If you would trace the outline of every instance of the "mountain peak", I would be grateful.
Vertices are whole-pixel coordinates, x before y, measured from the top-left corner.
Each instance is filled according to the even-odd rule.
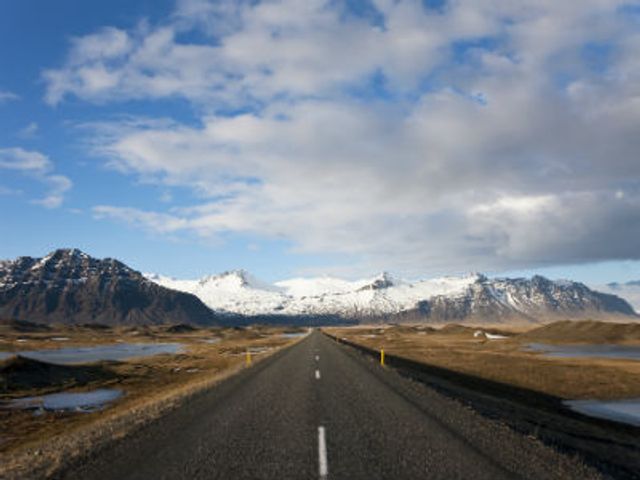
[[[210,285],[227,290],[233,290],[248,289],[274,291],[281,291],[278,287],[272,285],[257,278],[246,270],[242,269],[236,269],[223,272],[219,274],[207,276],[199,280],[200,286]]]
[[[476,283],[483,283],[489,281],[488,277],[484,274],[479,272],[470,272],[470,273],[466,275],[466,277],[471,279]]]
[[[70,261],[74,261],[89,260],[93,258],[87,254],[79,249],[75,248],[59,248],[49,253],[44,257],[37,259],[39,264],[47,264],[51,262]]]
[[[247,271],[242,269],[238,269],[236,270],[230,270],[222,272],[218,274],[207,275],[199,280],[199,284],[216,283],[218,284],[223,283],[227,283],[230,285],[234,285],[238,287],[245,287],[249,285],[249,275]]]
[[[0,263],[0,315],[48,322],[79,323],[94,322],[110,324],[127,323],[177,322],[210,324],[214,322],[216,316],[196,297],[178,291],[166,289],[147,280],[139,272],[112,258],[96,259],[77,249],[58,249],[41,258],[21,257],[13,261],[8,261]]]
[[[386,271],[367,280],[350,281],[327,277],[289,279],[271,285],[260,281],[244,270],[235,270],[202,279],[200,282],[178,281],[159,283],[193,293],[215,310],[239,314],[310,315],[341,315],[346,318],[404,313],[430,321],[457,319],[461,321],[471,318],[491,319],[512,317],[529,319],[541,315],[618,314],[633,314],[632,310],[623,300],[605,296],[589,289],[576,282],[555,282],[539,276],[528,279],[490,278],[477,272],[458,277],[444,277],[410,282],[397,279]]]
[[[360,288],[360,290],[380,290],[388,288],[393,287],[397,282],[391,274],[385,271],[384,271],[372,279],[372,281],[366,285]]]
[[[89,258],[90,256],[88,254],[77,248],[59,248],[48,254],[51,256],[61,256],[81,258]]]

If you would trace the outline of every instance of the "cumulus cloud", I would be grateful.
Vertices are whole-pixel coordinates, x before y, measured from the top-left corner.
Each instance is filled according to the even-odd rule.
[[[310,1],[219,2],[180,0],[172,17],[158,27],[142,24],[128,32],[112,27],[74,40],[65,65],[46,71],[47,99],[53,105],[72,95],[90,102],[183,97],[202,115],[198,126],[171,121],[94,123],[94,149],[114,167],[161,185],[190,187],[203,201],[189,208],[153,211],[102,205],[94,213],[165,234],[185,232],[214,237],[223,232],[240,232],[289,239],[299,251],[345,253],[358,259],[360,268],[392,268],[409,273],[452,270],[514,268],[558,263],[640,258],[637,241],[640,225],[640,135],[640,63],[637,59],[640,31],[627,2],[591,0],[575,4],[570,2],[493,0],[446,2],[439,8],[428,8],[420,0],[372,1],[368,13],[351,9],[349,2]],[[184,34],[197,30],[208,40],[188,42]]]
[[[376,25],[360,17],[344,15],[344,7],[325,0],[252,2],[187,0],[178,2],[174,23],[155,28],[143,25],[129,32],[111,27],[74,40],[65,65],[61,68],[47,70],[43,74],[48,86],[45,100],[54,105],[70,94],[97,103],[109,99],[151,99],[169,96],[185,97],[195,102],[211,101],[234,105],[250,102],[264,102],[279,96],[297,97],[321,95],[345,85],[357,85],[368,76],[380,71],[396,86],[407,90],[416,85],[428,70],[436,64],[452,41],[474,38],[493,33],[496,21],[468,7],[463,9],[453,6],[447,15],[429,15],[417,0],[378,5],[385,17],[385,25]],[[186,28],[203,27],[216,39],[210,43],[182,43],[177,39]]]
[[[47,156],[39,152],[27,150],[20,148],[2,148],[0,151],[0,170],[10,170],[22,173],[24,175],[34,178],[48,187],[47,193],[44,197],[33,200],[33,203],[41,205],[47,208],[56,208],[62,205],[64,199],[64,195],[73,185],[71,180],[64,176],[52,173],[53,168],[53,164]]]

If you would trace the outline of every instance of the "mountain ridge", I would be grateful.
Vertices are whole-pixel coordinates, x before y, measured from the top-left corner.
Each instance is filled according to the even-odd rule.
[[[96,259],[77,249],[58,249],[41,258],[24,257],[0,262],[0,317],[44,323],[102,323],[112,325],[167,323],[186,323],[198,325],[265,323],[321,325],[331,323],[352,323],[372,321],[459,322],[471,321],[498,322],[516,319],[534,322],[554,317],[580,318],[606,316],[638,317],[630,305],[618,296],[596,291],[579,282],[549,280],[540,276],[529,278],[493,278],[477,273],[456,277],[444,277],[413,281],[403,280],[385,272],[374,277],[351,281],[328,277],[290,279],[272,283],[264,282],[245,270],[233,270],[192,280],[178,280],[155,274],[143,274],[112,258]]]
[[[123,324],[187,323],[202,325],[215,325],[220,319],[196,297],[190,294],[163,287],[149,280],[139,272],[112,258],[96,259],[77,249],[58,249],[39,259],[26,256],[0,262],[0,317],[44,323],[101,323],[110,325]]]
[[[633,308],[624,300],[614,295],[594,291],[582,283],[567,280],[553,281],[540,276],[530,278],[490,278],[478,272],[459,277],[444,277],[412,282],[396,278],[385,272],[369,279],[350,281],[328,277],[293,279],[276,282],[271,285],[261,281],[235,283],[237,288],[223,291],[219,288],[220,279],[246,271],[232,271],[217,275],[210,275],[197,280],[177,280],[159,276],[148,276],[168,288],[177,288],[194,294],[211,308],[221,313],[241,315],[338,315],[350,319],[385,318],[412,319],[416,321],[464,321],[472,318],[490,320],[517,318],[533,321],[537,318],[552,315],[573,317],[610,315],[635,316]],[[260,288],[255,285],[267,285],[268,288]]]
[[[631,305],[635,309],[638,314],[640,314],[640,280],[633,280],[625,282],[612,282],[605,285],[597,285],[593,287],[598,290],[625,298]]]

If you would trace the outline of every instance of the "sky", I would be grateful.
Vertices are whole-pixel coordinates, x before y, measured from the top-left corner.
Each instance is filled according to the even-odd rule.
[[[551,0],[276,0],[270,1],[210,0],[23,0],[0,5],[0,258],[43,255],[58,247],[76,247],[98,257],[116,257],[137,269],[186,279],[242,267],[267,280],[326,274],[355,279],[386,270],[411,279],[478,271],[496,275],[545,275],[596,284],[640,279],[640,2],[609,0],[562,2]]]

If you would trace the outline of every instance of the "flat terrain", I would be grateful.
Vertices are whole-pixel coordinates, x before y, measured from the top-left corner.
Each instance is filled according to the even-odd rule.
[[[585,479],[600,477],[579,461],[560,454],[528,436],[518,434],[503,425],[489,420],[458,403],[421,384],[410,381],[351,349],[315,331],[305,339],[191,399],[181,407],[66,469],[58,478],[127,479],[165,478],[170,479],[240,479],[323,478],[346,479],[437,479],[468,478],[493,480],[506,478]]]
[[[124,434],[128,425],[115,428],[112,420],[119,419],[125,424],[144,422],[170,408],[180,399],[212,384],[217,379],[244,367],[246,351],[252,351],[252,359],[256,360],[296,340],[282,334],[287,330],[280,328],[231,328],[193,329],[185,326],[171,327],[164,326],[128,328],[67,327],[41,331],[27,326],[24,331],[6,325],[0,331],[0,350],[18,355],[24,351],[139,343],[151,345],[162,343],[177,343],[181,345],[179,353],[130,358],[120,361],[101,361],[89,364],[65,365],[54,365],[16,356],[0,361],[0,420],[2,427],[0,434],[0,456],[3,463],[25,451],[40,451],[44,445],[55,452],[54,444],[64,453],[76,432],[95,427],[94,435],[105,437]],[[5,407],[11,399],[60,392],[80,393],[104,388],[121,390],[123,396],[104,410],[91,413],[79,413],[72,411],[41,411],[9,409]],[[306,331],[299,328],[299,334]]]
[[[598,358],[551,358],[539,352],[527,350],[527,345],[536,342],[554,344],[562,343],[579,344],[617,343],[627,345],[640,345],[640,325],[596,322],[560,322],[539,328],[512,328],[505,326],[490,328],[450,325],[435,329],[427,326],[406,326],[327,328],[327,333],[376,350],[384,349],[387,353],[484,379],[515,386],[565,399],[607,399],[640,398],[640,361],[634,360]],[[508,337],[493,340],[475,332],[486,332]]]

